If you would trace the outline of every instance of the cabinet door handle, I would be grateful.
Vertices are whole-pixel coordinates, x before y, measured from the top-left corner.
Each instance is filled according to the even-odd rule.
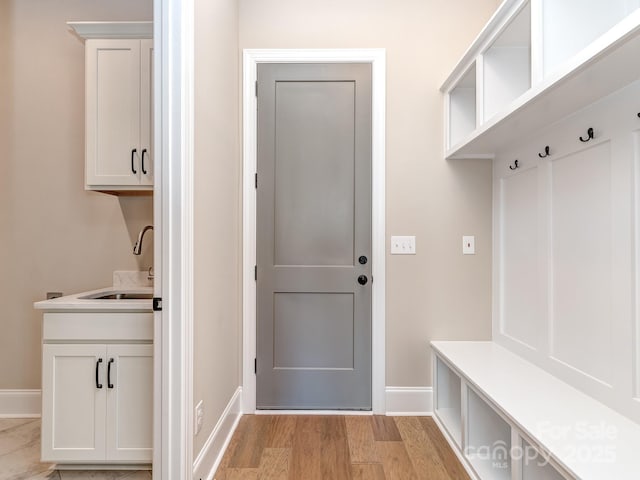
[[[103,360],[102,358],[98,358],[97,362],[96,363],[95,373],[96,387],[98,389],[102,389],[103,387],[104,386],[100,383],[99,382],[99,367]]]
[[[137,172],[135,168],[134,159],[137,149],[133,148],[131,152],[131,169],[133,173],[133,174],[137,174]]]
[[[147,153],[147,149],[146,148],[142,150],[141,157],[141,167],[142,173],[146,175],[148,173],[146,169],[145,168],[145,154]]]
[[[113,390],[114,386],[111,382],[111,366],[114,361],[113,357],[112,359],[111,357],[108,362],[108,379],[107,377],[108,383],[108,388]]]

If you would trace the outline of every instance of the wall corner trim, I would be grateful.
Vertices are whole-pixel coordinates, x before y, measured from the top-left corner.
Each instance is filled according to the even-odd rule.
[[[238,387],[231,398],[213,430],[193,463],[193,479],[212,480],[222,458],[242,415],[242,387]]]
[[[12,390],[6,389],[0,391],[0,418],[39,418],[41,415],[41,390]]]
[[[385,388],[386,404],[386,415],[391,416],[431,416],[433,412],[433,387],[394,387],[388,386]]]

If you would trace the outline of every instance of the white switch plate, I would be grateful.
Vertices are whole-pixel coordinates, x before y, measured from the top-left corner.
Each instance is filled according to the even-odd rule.
[[[391,236],[391,255],[416,255],[416,249],[415,236]]]
[[[466,255],[474,255],[475,253],[475,236],[463,236],[463,254]]]

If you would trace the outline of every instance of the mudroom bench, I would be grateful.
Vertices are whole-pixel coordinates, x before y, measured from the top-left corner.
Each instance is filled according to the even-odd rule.
[[[611,480],[640,479],[640,425],[627,418],[494,342],[437,341],[431,343],[434,386],[434,419],[474,480]]]

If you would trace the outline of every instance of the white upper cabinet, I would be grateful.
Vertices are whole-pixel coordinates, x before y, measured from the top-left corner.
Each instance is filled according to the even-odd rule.
[[[113,192],[140,191],[153,191],[153,120],[153,41],[149,38],[139,38],[150,33],[150,22],[133,23],[125,22],[126,30],[121,24],[105,23],[90,23],[72,24],[76,31],[87,38],[85,48],[85,95],[86,99],[85,162],[86,189]],[[139,30],[134,30],[133,25],[139,25]]]
[[[640,77],[640,63],[637,59],[640,48],[640,0],[505,0],[444,83],[441,89],[445,96],[445,158],[494,158],[496,152],[511,144],[525,139],[541,128],[627,85]]]

